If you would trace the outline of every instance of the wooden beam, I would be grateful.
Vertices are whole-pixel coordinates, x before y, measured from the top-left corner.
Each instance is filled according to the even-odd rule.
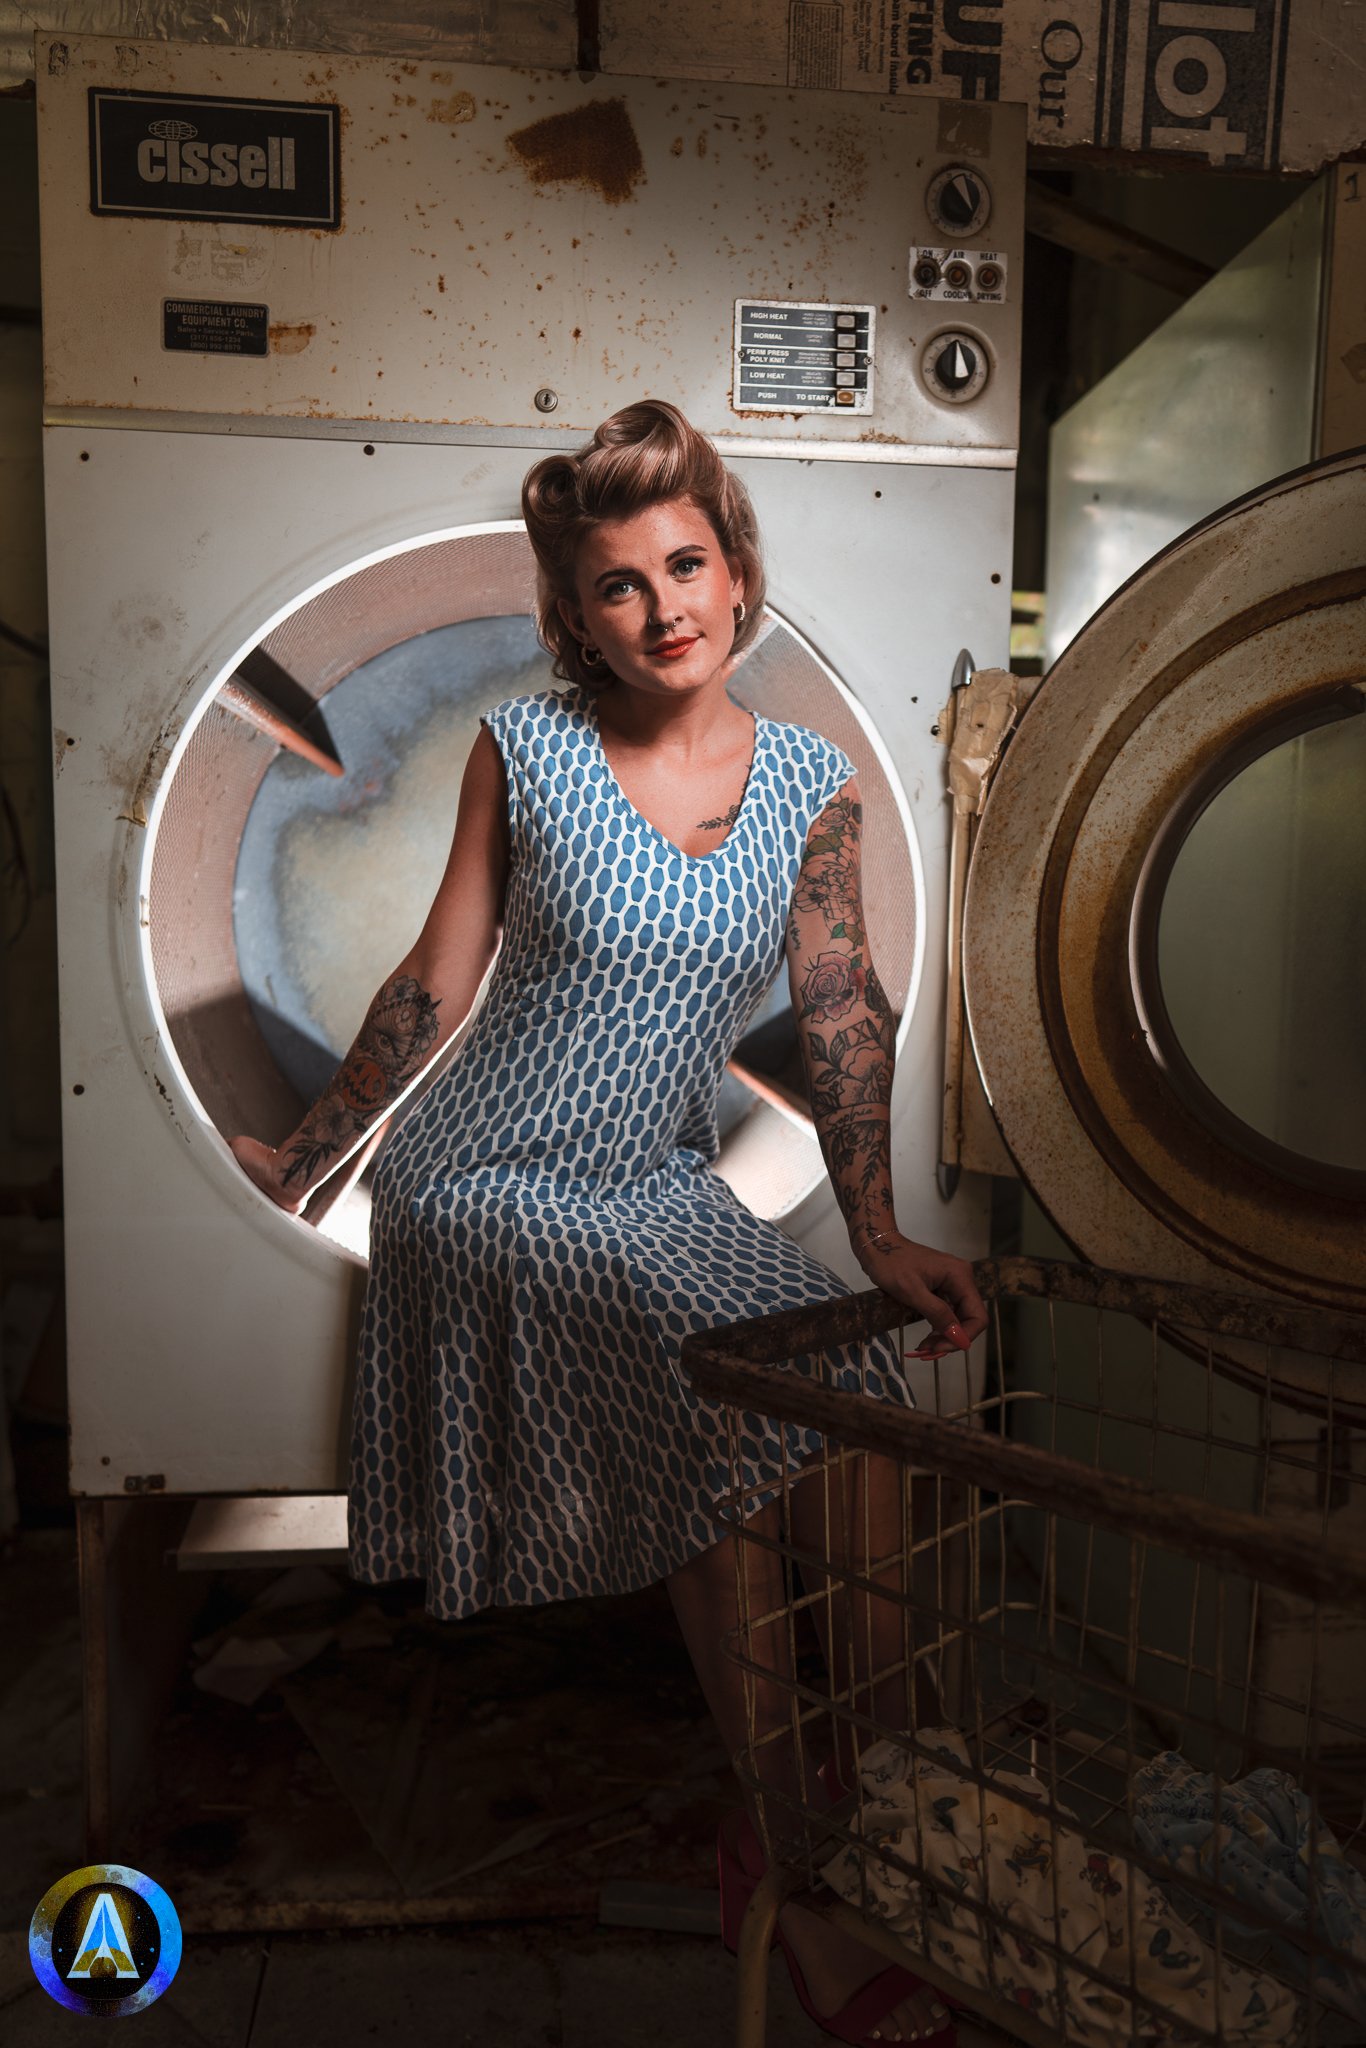
[[[1026,187],[1025,230],[1089,260],[1140,278],[1183,298],[1190,297],[1215,275],[1212,267],[1094,212],[1061,194],[1028,180]]]

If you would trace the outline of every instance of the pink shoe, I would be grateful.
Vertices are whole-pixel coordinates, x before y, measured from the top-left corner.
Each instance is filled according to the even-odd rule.
[[[810,2018],[831,2036],[856,2048],[894,2048],[883,2038],[872,2039],[871,2032],[905,1997],[930,1986],[908,1969],[890,1964],[857,1991],[836,2014],[822,2015],[813,2003],[800,1965],[779,1925],[776,1931],[799,2002]],[[737,1951],[741,1924],[751,1896],[766,1868],[762,1847],[745,1813],[735,1813],[722,1822],[718,1835],[718,1865],[721,1895],[721,1928],[724,1945],[733,1953]],[[956,2048],[957,2034],[953,2019],[932,2034],[919,2036],[922,2042],[941,2044],[941,2048]]]

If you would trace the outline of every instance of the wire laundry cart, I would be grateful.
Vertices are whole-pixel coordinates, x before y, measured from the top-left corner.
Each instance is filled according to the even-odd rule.
[[[916,1410],[832,1385],[834,1366],[904,1337],[905,1309],[877,1291],[692,1335],[683,1362],[696,1390],[726,1404],[731,1479],[715,1518],[735,1538],[737,1620],[724,1645],[744,1674],[749,1734],[734,1766],[758,1804],[770,1869],[754,1894],[741,1935],[737,2048],[763,2048],[768,1947],[785,1898],[814,1906],[981,2017],[1029,2043],[1347,2044],[1366,2040],[1366,1320],[1034,1259],[983,1260],[974,1270],[990,1312],[985,1369]],[[757,1516],[743,1437],[761,1415],[790,1425],[780,1496]]]

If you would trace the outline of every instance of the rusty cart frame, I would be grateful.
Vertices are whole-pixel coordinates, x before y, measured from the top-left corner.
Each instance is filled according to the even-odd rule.
[[[1366,1893],[1366,1431],[1366,1319],[1045,1260],[983,1260],[974,1269],[990,1314],[984,1371],[917,1410],[833,1384],[832,1363],[905,1338],[906,1308],[877,1291],[692,1335],[683,1362],[697,1391],[725,1405],[731,1479],[715,1521],[735,1542],[737,1622],[724,1646],[745,1676],[749,1733],[733,1762],[765,1834],[770,1869],[753,1896],[741,1936],[737,2048],[763,2048],[768,1952],[784,1900],[812,1905],[982,2018],[1036,2047],[1168,2039],[1225,2048],[1265,2039],[1331,2047],[1366,2028]],[[1253,1793],[1300,1830],[1298,1842],[1274,1847],[1301,1892],[1290,1918],[1255,1891],[1269,1849],[1246,1855]],[[780,1484],[745,1464],[744,1418],[788,1423]],[[896,1535],[875,1531],[865,1452],[878,1454]],[[1196,1816],[1171,1821],[1172,1785]]]

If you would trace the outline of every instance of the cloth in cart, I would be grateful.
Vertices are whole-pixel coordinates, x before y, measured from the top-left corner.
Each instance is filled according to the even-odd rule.
[[[844,1845],[819,1873],[832,1889],[970,1986],[1018,2006],[1067,2040],[1091,2048],[1112,2048],[1138,2040],[1182,2040],[1186,2021],[1214,2033],[1227,2045],[1302,2042],[1303,2006],[1276,1980],[1216,1953],[1178,1914],[1155,1882],[1089,1843],[1081,1829],[1056,1826],[1009,1795],[1011,1789],[1046,1806],[1047,1789],[1034,1775],[996,1769],[990,1790],[978,1788],[962,1736],[949,1729],[922,1732],[921,1742],[937,1754],[920,1758],[889,1740],[874,1744],[861,1755],[862,1807],[847,1823],[863,1842]],[[873,1852],[878,1844],[926,1871],[932,1890]],[[969,1900],[985,1902],[1011,1922],[1008,1933],[972,1910]],[[1060,2001],[1057,1960],[1043,1939],[1086,1968],[1063,1965]],[[1130,1984],[1158,2010],[1129,1998]]]
[[[692,1330],[847,1296],[846,1283],[779,1229],[747,1208],[715,1172],[718,1094],[730,1054],[783,966],[787,917],[812,823],[854,772],[842,750],[807,728],[757,717],[747,790],[728,836],[711,855],[689,857],[629,804],[604,756],[592,692],[577,688],[509,698],[482,715],[505,764],[511,850],[501,949],[475,1026],[453,1062],[403,1120],[378,1165],[372,1199],[370,1264],[353,1401],[347,1526],[350,1574],[364,1584],[425,1577],[427,1612],[454,1621],[485,1608],[630,1592],[658,1581],[718,1540],[712,1510],[732,1493],[731,1409],[696,1395],[679,1370],[681,1342]],[[823,1451],[822,1433],[742,1411],[735,1417],[738,1478],[755,1508],[779,1492],[784,1470]],[[895,1336],[794,1361],[795,1369],[906,1407],[914,1401]],[[853,998],[832,984],[825,1013],[833,1030]]]
[[[1332,1832],[1316,1817],[1307,1795],[1289,1774],[1266,1766],[1219,1788],[1216,1826],[1214,1780],[1169,1750],[1151,1759],[1134,1777],[1133,1825],[1138,1845],[1179,1872],[1195,1875],[1302,1932],[1310,1926],[1311,1886],[1315,1933],[1362,1966],[1356,1972],[1323,1957],[1312,1965],[1316,1995],[1358,2021],[1366,2023],[1366,1883],[1347,1862]],[[1270,1941],[1267,1957],[1287,1974],[1303,1971],[1304,1957],[1293,1946]],[[1225,1916],[1226,1932],[1267,1944],[1267,1927],[1230,1922]],[[1181,1909],[1199,1922],[1199,1903],[1176,1892]]]

